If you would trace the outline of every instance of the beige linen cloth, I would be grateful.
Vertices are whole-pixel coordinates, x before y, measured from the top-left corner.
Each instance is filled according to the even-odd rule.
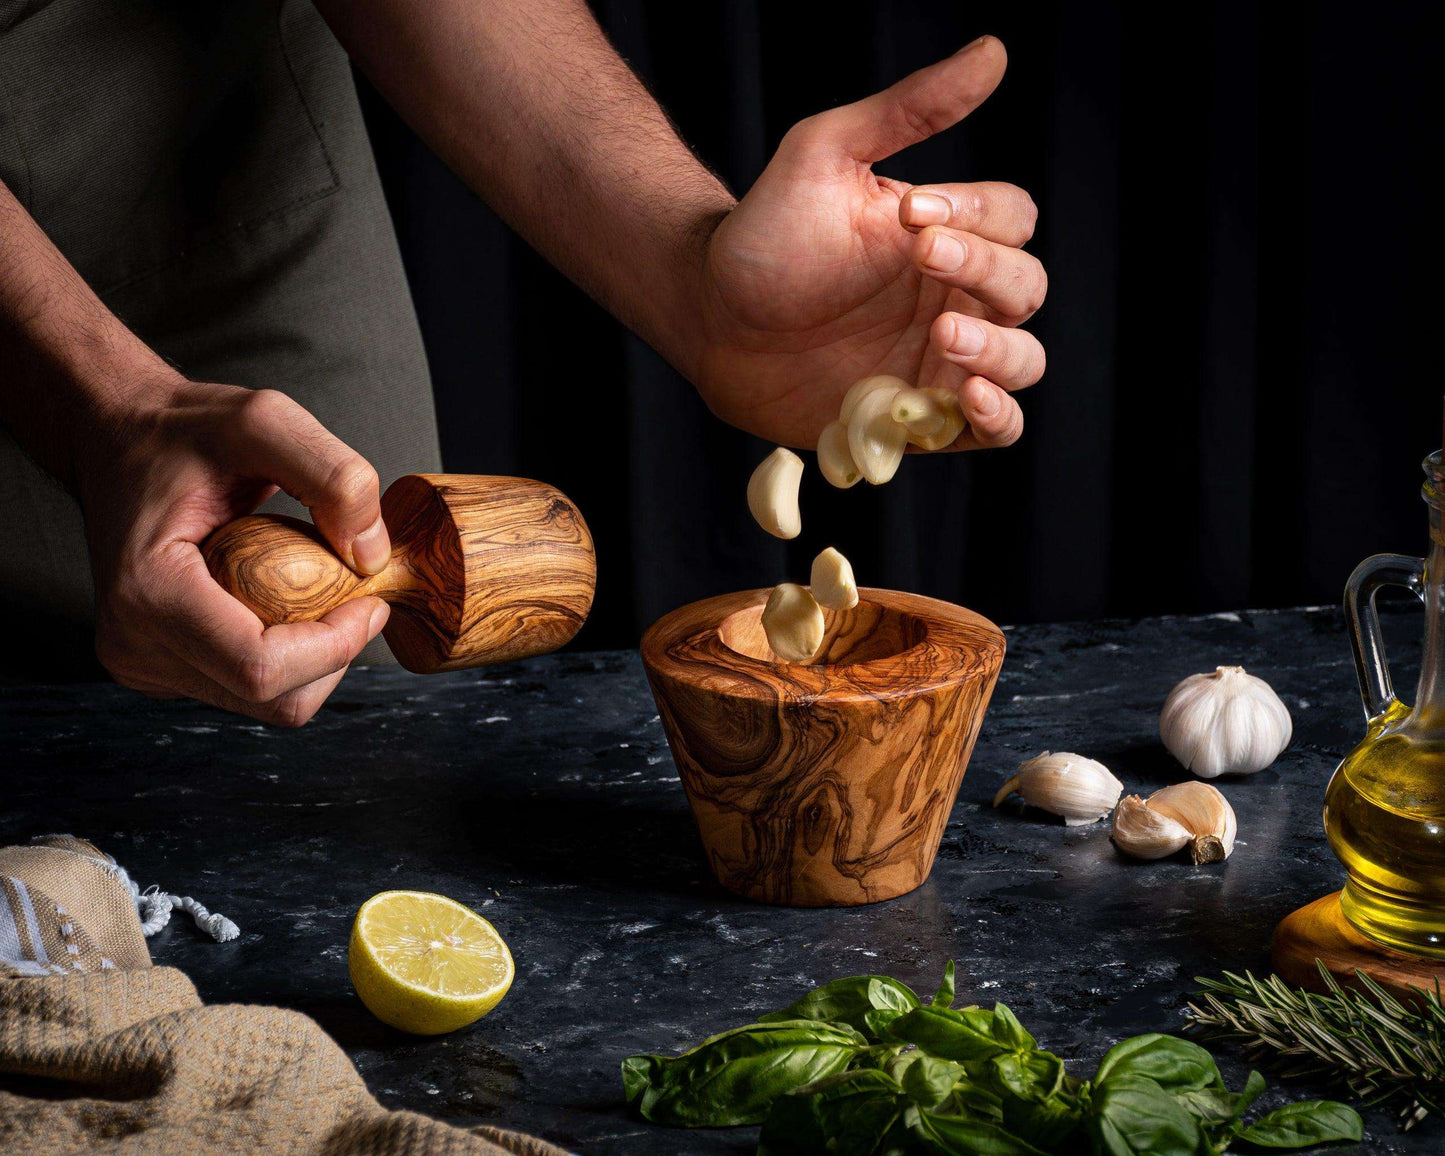
[[[134,900],[113,860],[88,843],[68,836],[48,836],[28,846],[0,848],[0,1152],[52,1156],[87,1153],[158,1154],[282,1153],[327,1156],[567,1156],[562,1150],[533,1137],[487,1128],[466,1131],[411,1112],[384,1110],[369,1093],[347,1057],[316,1023],[295,1010],[247,1005],[203,1005],[188,977],[173,968],[152,966]]]

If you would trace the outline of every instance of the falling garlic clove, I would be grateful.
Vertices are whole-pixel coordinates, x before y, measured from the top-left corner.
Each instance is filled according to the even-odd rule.
[[[1105,817],[1114,807],[1123,792],[1123,785],[1103,764],[1073,753],[1044,753],[1020,764],[1018,772],[1003,785],[995,795],[993,806],[998,807],[1012,793],[1019,792],[1025,803],[1064,817],[1067,826],[1087,825]]]
[[[810,586],[813,597],[823,608],[835,611],[847,610],[857,606],[859,599],[853,569],[847,558],[832,546],[821,551],[814,560],[811,567]]]
[[[902,379],[891,375],[876,375],[858,380],[845,394],[840,407],[839,420],[846,425],[850,422],[856,408],[866,395],[880,389],[898,390],[909,388],[908,383]]]
[[[812,659],[822,645],[825,629],[825,623],[821,607],[807,588],[793,583],[782,583],[773,588],[762,612],[761,621],[770,647],[779,658],[788,662],[806,662]]]
[[[1129,795],[1120,800],[1114,811],[1112,833],[1112,839],[1119,849],[1132,857],[1149,860],[1163,858],[1178,852],[1191,842],[1194,834],[1179,821],[1151,807],[1137,795]]]
[[[854,408],[847,424],[850,455],[869,484],[882,485],[889,481],[897,470],[908,442],[908,429],[892,419],[891,404],[897,387],[882,387],[865,394]]]
[[[1292,721],[1287,708],[1268,683],[1237,666],[1220,666],[1212,673],[1192,675],[1174,686],[1161,711],[1158,731],[1165,746],[1183,766],[1201,778],[1214,778],[1222,774],[1257,772],[1272,764],[1292,738]]]
[[[944,420],[940,428],[936,431],[926,432],[910,428],[909,442],[919,448],[929,451],[945,449],[953,444],[964,430],[966,424],[958,398],[954,391],[942,388],[932,388],[921,391],[930,396],[936,404]]]
[[[840,420],[829,424],[822,432],[817,447],[817,461],[821,472],[826,480],[835,487],[842,489],[850,488],[862,479],[862,475],[853,459],[849,448],[847,426]]]
[[[797,537],[801,530],[801,518],[798,500],[798,493],[804,466],[802,459],[795,452],[778,446],[753,472],[747,487],[747,501],[754,518],[764,530],[778,538],[789,539]]]
[[[1149,808],[1179,823],[1191,832],[1189,848],[1195,864],[1215,863],[1227,859],[1234,849],[1237,831],[1237,820],[1231,805],[1219,790],[1210,784],[1194,781],[1186,781],[1156,791],[1145,801]]]

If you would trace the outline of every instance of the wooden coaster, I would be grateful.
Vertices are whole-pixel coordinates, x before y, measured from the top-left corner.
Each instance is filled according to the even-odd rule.
[[[1340,899],[1341,892],[1337,891],[1296,910],[1279,923],[1272,938],[1272,959],[1275,972],[1289,983],[1314,991],[1326,990],[1316,962],[1317,958],[1342,986],[1359,988],[1357,968],[1398,998],[1415,998],[1419,989],[1434,991],[1438,981],[1445,990],[1445,959],[1430,959],[1407,954],[1374,942],[1355,929],[1343,915]]]

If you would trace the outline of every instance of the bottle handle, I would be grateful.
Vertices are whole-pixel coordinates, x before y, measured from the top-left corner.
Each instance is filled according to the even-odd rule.
[[[1368,722],[1374,722],[1397,702],[1385,656],[1375,597],[1381,586],[1399,586],[1410,590],[1423,601],[1425,589],[1423,559],[1396,554],[1379,554],[1367,558],[1356,567],[1345,586],[1344,606],[1361,694]]]

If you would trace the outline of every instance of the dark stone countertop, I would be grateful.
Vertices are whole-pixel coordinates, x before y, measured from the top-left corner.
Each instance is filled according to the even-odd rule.
[[[1338,610],[1326,609],[1025,627],[1009,630],[1009,655],[930,881],[907,897],[860,909],[790,911],[732,899],[711,883],[636,654],[563,654],[502,668],[420,678],[386,668],[352,672],[311,726],[282,732],[184,702],[153,702],[109,685],[0,691],[4,779],[0,842],[63,830],[94,838],[145,884],[193,895],[242,926],[238,942],[216,946],[179,917],[150,943],[156,960],[186,969],[207,1001],[274,1002],[309,1012],[348,1050],[379,1100],[464,1124],[483,1121],[536,1132],[584,1153],[750,1152],[755,1131],[681,1132],[644,1125],[621,1108],[618,1061],[631,1051],[675,1051],[838,975],[880,971],[931,992],[948,957],[958,960],[960,1001],[1006,1001],[1045,1045],[1089,1070],[1115,1038],[1176,1027],[1194,975],[1267,967],[1270,929],[1293,908],[1337,886],[1341,875],[1319,827],[1323,790],[1335,762],[1363,733],[1354,674]],[[1144,792],[1184,776],[1156,741],[1157,710],[1179,677],[1222,664],[1241,664],[1272,683],[1295,716],[1295,741],[1272,770],[1220,785],[1239,814],[1239,846],[1225,867],[1123,861],[1101,823],[1079,829],[988,803],[1018,761],[1046,749],[1078,751],[1106,762],[1132,791]],[[350,992],[346,940],[359,903],[386,888],[437,890],[475,907],[501,930],[517,959],[517,982],[494,1014],[449,1038],[410,1039],[374,1021]],[[1364,1152],[1439,1152],[1445,1123],[1398,1135],[1391,1114],[1371,1111]],[[1419,615],[1387,614],[1399,687],[1413,687]],[[1238,1088],[1246,1068],[1222,1045],[1227,1078]],[[1325,1093],[1318,1085],[1292,1083],[1292,1098]]]

